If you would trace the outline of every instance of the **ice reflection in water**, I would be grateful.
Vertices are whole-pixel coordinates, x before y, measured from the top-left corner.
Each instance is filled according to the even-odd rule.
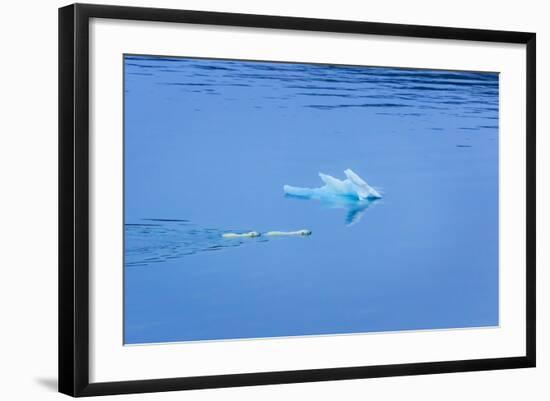
[[[356,224],[361,220],[367,209],[382,201],[383,200],[377,198],[359,199],[353,197],[339,196],[321,198],[317,198],[309,196],[304,196],[285,194],[285,197],[290,199],[307,200],[318,200],[323,207],[333,209],[346,209],[347,213],[345,219],[345,224],[349,226]]]

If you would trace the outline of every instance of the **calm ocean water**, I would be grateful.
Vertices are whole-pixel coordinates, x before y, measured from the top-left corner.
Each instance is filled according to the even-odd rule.
[[[136,56],[125,56],[125,344],[140,343],[491,326],[498,325],[498,73],[484,73]],[[341,179],[349,167],[384,195],[380,200],[363,204],[299,199],[285,196],[282,186],[320,187],[319,171]],[[223,239],[223,233],[290,231],[311,229],[310,236]]]

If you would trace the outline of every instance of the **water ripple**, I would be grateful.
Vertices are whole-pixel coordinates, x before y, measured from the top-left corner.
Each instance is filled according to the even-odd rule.
[[[214,228],[204,228],[192,223],[188,220],[181,219],[147,218],[134,223],[125,223],[125,267],[132,267],[148,266],[205,252],[220,251],[245,245],[262,243],[268,241],[267,237],[245,238],[237,238],[227,239],[222,237],[223,233],[234,232],[248,232],[252,229],[229,229],[225,230]],[[147,221],[147,223],[140,222]]]
[[[394,68],[251,61],[145,56],[126,56],[125,61],[127,83],[148,81],[151,85],[164,85],[188,93],[190,103],[196,97],[197,102],[203,102],[207,98],[215,99],[219,108],[219,101],[227,102],[230,108],[232,98],[250,98],[250,109],[261,113],[261,102],[270,101],[271,107],[310,110],[330,110],[334,114],[349,108],[363,108],[366,113],[379,114],[380,109],[397,117],[402,115],[402,109],[407,108],[409,116],[424,115],[425,110],[440,110],[432,116],[460,116],[469,120],[470,126],[483,128],[478,118],[498,120],[499,102],[498,98],[499,80],[498,73]],[[221,94],[225,95],[223,100],[218,100]],[[368,99],[368,103],[359,100]]]

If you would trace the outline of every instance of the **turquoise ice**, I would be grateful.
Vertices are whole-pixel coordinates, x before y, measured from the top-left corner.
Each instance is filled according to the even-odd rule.
[[[344,173],[347,178],[342,180],[320,172],[319,176],[325,185],[318,188],[304,188],[287,185],[283,187],[285,193],[289,195],[317,199],[340,197],[345,197],[358,200],[377,199],[383,198],[378,191],[372,187],[357,174],[350,169],[346,169]]]
[[[358,222],[362,217],[366,209],[382,198],[382,196],[379,191],[372,187],[354,171],[348,168],[344,172],[346,179],[342,180],[320,172],[319,176],[325,184],[324,186],[317,188],[297,187],[288,185],[284,185],[283,189],[286,196],[304,199],[311,199],[320,201],[325,206],[331,208],[340,208],[347,209],[346,224],[352,225]]]

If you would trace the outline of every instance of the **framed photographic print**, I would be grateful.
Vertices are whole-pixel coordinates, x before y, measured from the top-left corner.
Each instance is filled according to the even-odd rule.
[[[535,366],[535,33],[530,33],[209,12],[76,4],[59,9],[59,390],[73,396],[83,396],[530,367]]]

